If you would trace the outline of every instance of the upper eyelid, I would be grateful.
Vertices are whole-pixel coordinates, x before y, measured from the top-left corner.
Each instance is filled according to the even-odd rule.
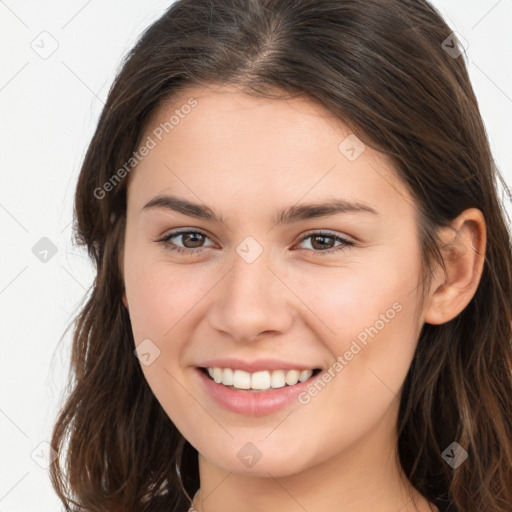
[[[173,238],[183,234],[196,233],[200,234],[210,239],[212,239],[212,237],[206,232],[202,230],[197,228],[191,229],[185,229],[187,228],[176,231],[170,231],[170,232],[163,235],[160,239],[161,241],[165,241],[167,239]]]

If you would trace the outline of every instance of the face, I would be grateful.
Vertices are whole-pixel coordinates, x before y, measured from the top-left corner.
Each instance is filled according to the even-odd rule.
[[[288,476],[349,453],[371,437],[391,441],[401,388],[410,365],[423,319],[416,311],[419,302],[420,256],[414,204],[386,157],[358,141],[347,127],[322,107],[306,99],[274,100],[252,98],[227,87],[190,88],[154,115],[142,139],[151,149],[129,176],[126,232],[123,256],[125,295],[142,369],[155,396],[176,426],[202,456],[224,470],[255,475]],[[207,377],[200,369],[213,363],[236,370],[251,369],[260,374],[251,382],[268,382],[264,370],[289,369],[321,369],[308,380],[258,393],[232,389]],[[238,371],[236,384],[242,387],[246,374]],[[160,128],[174,115],[172,130]]]

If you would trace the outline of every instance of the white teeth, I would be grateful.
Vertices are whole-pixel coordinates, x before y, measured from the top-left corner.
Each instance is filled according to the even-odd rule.
[[[289,370],[287,374],[286,375],[286,382],[288,385],[292,385],[297,384],[298,380],[299,380],[300,372],[299,370]]]
[[[313,375],[313,370],[287,370],[261,371],[250,373],[242,370],[227,368],[224,369],[216,367],[207,369],[208,373],[216,383],[220,383],[227,386],[232,386],[238,389],[266,390],[272,388],[280,388],[286,385],[291,386],[308,379]]]
[[[299,382],[302,382],[310,378],[312,374],[312,371],[310,370],[302,370],[299,377]]]
[[[218,368],[214,368],[213,371],[213,377],[215,382],[217,383],[221,383],[222,379],[222,369]]]
[[[234,373],[232,369],[228,368],[227,368],[223,370],[222,375],[222,383],[225,385],[233,385],[234,381]]]
[[[242,370],[235,370],[233,376],[233,386],[239,389],[251,389],[251,374]]]
[[[263,390],[270,388],[271,381],[271,377],[269,371],[261,371],[251,374],[251,389]]]
[[[279,388],[284,387],[286,383],[285,380],[286,375],[284,371],[282,370],[276,370],[272,372],[271,379],[271,387],[274,388]]]

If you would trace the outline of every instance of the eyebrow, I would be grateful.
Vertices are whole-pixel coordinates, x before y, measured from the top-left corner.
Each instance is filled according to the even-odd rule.
[[[380,215],[377,211],[368,205],[358,202],[351,202],[347,200],[339,198],[334,198],[321,203],[317,203],[291,206],[280,212],[272,219],[275,224],[290,224],[298,221],[339,214],[344,213],[370,213],[376,215]],[[171,195],[158,195],[145,204],[142,210],[161,209],[178,212],[185,215],[213,222],[223,223],[222,217],[209,207],[203,204],[194,203],[179,197]]]

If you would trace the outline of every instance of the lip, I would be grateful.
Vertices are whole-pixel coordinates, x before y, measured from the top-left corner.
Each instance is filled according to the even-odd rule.
[[[222,359],[218,359],[206,361],[196,366],[204,368],[212,368],[216,367],[223,368],[239,369],[251,373],[267,370],[293,370],[291,369],[304,370],[322,368],[320,365],[303,364],[277,360],[274,358],[270,359],[260,359],[249,361],[245,361],[240,359],[230,358],[224,358]]]
[[[285,386],[281,388],[274,388],[268,391],[253,393],[245,391],[236,391],[216,382],[210,378],[199,368],[195,368],[195,371],[198,375],[206,391],[220,406],[233,412],[247,416],[262,416],[271,414],[288,406],[297,401],[297,396],[304,391],[315,381],[317,377],[321,376],[321,372],[304,381],[292,386]]]

